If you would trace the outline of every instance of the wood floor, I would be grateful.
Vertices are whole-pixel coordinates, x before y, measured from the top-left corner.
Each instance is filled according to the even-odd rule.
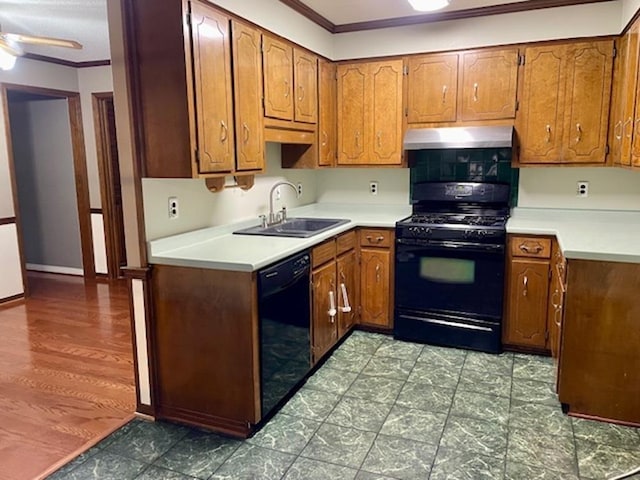
[[[86,445],[90,445],[123,423],[135,411],[135,394],[128,295],[126,283],[89,283],[78,277],[29,273],[30,299],[0,307],[0,480],[24,480],[37,478],[50,468]]]

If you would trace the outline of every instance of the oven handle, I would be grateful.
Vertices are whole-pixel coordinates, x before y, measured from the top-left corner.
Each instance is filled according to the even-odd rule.
[[[491,328],[474,325],[471,325],[458,322],[448,321],[436,319],[419,317],[408,315],[402,315],[403,318],[409,318],[407,319],[417,320],[429,323],[433,323],[446,326],[449,326],[471,330],[476,330],[492,332]]]
[[[434,250],[443,249],[454,249],[460,251],[467,251],[471,252],[475,251],[492,252],[496,252],[503,253],[505,248],[504,245],[498,244],[478,244],[462,242],[426,242],[422,243],[418,241],[407,239],[397,239],[396,242],[399,245],[414,247],[418,249],[423,248],[430,248]]]

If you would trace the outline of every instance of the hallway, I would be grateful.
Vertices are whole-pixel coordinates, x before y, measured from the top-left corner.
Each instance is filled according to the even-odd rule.
[[[0,480],[23,480],[36,478],[85,446],[91,445],[130,419],[135,409],[135,393],[131,338],[131,326],[126,282],[85,282],[82,277],[30,273],[29,278],[30,298],[25,302],[16,302],[0,307],[0,466]]]

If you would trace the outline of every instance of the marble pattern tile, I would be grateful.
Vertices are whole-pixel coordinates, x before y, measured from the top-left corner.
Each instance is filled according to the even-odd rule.
[[[140,461],[114,454],[104,450],[93,456],[77,467],[72,470],[62,478],[69,480],[131,480],[137,477],[148,465]]]
[[[509,440],[508,461],[526,464],[544,469],[552,469],[557,471],[576,475],[577,473],[575,458],[576,453],[573,439],[565,436],[536,435],[532,435],[531,431],[512,428],[509,431]]]
[[[410,382],[424,384],[440,388],[455,389],[458,384],[460,372],[460,368],[442,367],[436,367],[424,362],[417,362],[410,374],[407,380]]]
[[[501,458],[490,457],[471,452],[461,452],[446,448],[440,448],[437,454],[431,475],[429,480],[502,480],[504,472],[504,460]]]
[[[329,462],[353,468],[359,468],[371,447],[376,436],[374,432],[363,431],[350,428],[327,424],[324,424],[316,433],[301,454],[301,456],[321,461]]]
[[[455,349],[428,345],[425,345],[417,361],[426,363],[434,367],[453,368],[460,369],[464,363],[467,354],[466,350]]]
[[[361,374],[353,383],[349,389],[345,392],[345,396],[350,396],[369,400],[380,403],[394,403],[402,387],[404,382],[400,380],[387,378],[366,376]]]
[[[344,371],[335,369],[325,366],[323,366],[311,377],[306,381],[305,387],[331,392],[338,394],[343,394],[354,381],[358,374],[354,372]]]
[[[381,428],[391,409],[391,405],[373,402],[372,401],[359,398],[345,396],[339,402],[326,420],[329,423],[347,427],[378,432]]]
[[[399,479],[419,479],[428,478],[437,447],[433,445],[421,443],[406,439],[387,436],[381,434],[376,439],[361,468],[368,472],[385,475]]]
[[[196,478],[206,479],[241,445],[241,441],[228,438],[200,430],[193,430],[153,464],[154,465],[186,474]]]
[[[555,383],[555,367],[553,361],[550,357],[516,354],[514,357],[513,378],[522,378],[549,383]]]
[[[455,394],[451,410],[451,414],[463,417],[468,417],[487,421],[491,421],[506,425],[508,423],[509,415],[510,399],[508,398],[482,394],[473,392],[467,392],[458,390]]]
[[[358,471],[355,469],[301,457],[298,457],[282,480],[353,480]]]
[[[542,435],[567,436],[571,437],[573,434],[571,422],[571,418],[564,414],[559,406],[551,406],[526,402],[524,401],[512,400],[509,418],[509,426],[515,428],[528,430],[537,434]]]
[[[330,368],[338,370],[349,371],[359,373],[363,370],[371,358],[373,354],[351,349],[338,348],[327,360],[324,365],[324,367]]]
[[[542,382],[520,378],[514,378],[512,382],[512,398],[517,400],[543,404],[554,406],[560,406],[558,398],[555,392],[555,386],[551,383]]]
[[[411,409],[398,406],[394,406],[379,433],[437,445],[442,434],[447,417],[445,413],[428,412],[423,410]]]
[[[423,345],[409,342],[392,340],[388,340],[382,343],[375,353],[375,356],[390,357],[415,362],[420,355],[424,347]]]
[[[340,396],[334,393],[321,391],[303,387],[291,399],[282,409],[281,412],[289,415],[301,417],[319,421],[325,420],[339,400]]]
[[[508,460],[507,459],[505,480],[560,480],[580,480],[578,476],[564,472],[559,472],[547,469],[543,469],[537,466],[532,466]]]
[[[393,478],[378,474],[368,472],[360,470],[356,476],[355,480],[398,480]]]
[[[467,354],[464,365],[467,368],[477,370],[483,372],[487,375],[498,375],[511,376],[513,367],[513,354],[508,352],[498,355],[473,351],[469,351]]]
[[[596,479],[607,478],[625,473],[639,466],[640,466],[640,445],[632,450],[626,450],[608,445],[599,444],[589,441],[580,439],[576,439],[576,443],[579,474],[584,477]]]
[[[572,418],[575,437],[579,439],[631,450],[640,450],[640,439],[639,430],[635,428],[612,424],[608,423],[577,418]]]
[[[298,454],[302,451],[310,439],[320,426],[320,422],[306,418],[291,416],[283,413],[279,413],[248,441],[248,443],[275,450],[287,453]]]
[[[194,480],[194,477],[188,476],[178,472],[161,468],[154,466],[150,466],[139,476],[134,480]]]
[[[500,458],[504,458],[507,446],[507,426],[493,422],[489,422],[468,418],[451,415],[447,421],[441,441],[441,446],[455,451],[476,453],[491,457]]]
[[[245,443],[217,470],[210,480],[267,480],[280,479],[291,465],[296,457],[292,455],[263,448]]]
[[[505,397],[511,397],[511,390],[512,380],[511,376],[487,374],[484,372],[465,367],[462,371],[458,387],[459,390],[495,395]]]
[[[455,390],[451,389],[440,388],[418,383],[407,382],[403,387],[396,401],[397,405],[409,408],[448,413],[452,403]]]
[[[374,356],[363,370],[362,374],[371,376],[397,379],[402,380],[406,380],[415,364],[415,361],[411,361],[388,357],[380,357]]]
[[[363,353],[373,354],[384,341],[389,340],[387,336],[379,334],[374,334],[357,331],[354,331],[341,345],[338,350],[354,350]]]
[[[165,422],[141,422],[132,428],[125,434],[116,439],[106,448],[109,452],[142,461],[147,463],[151,463],[167,451],[187,434],[189,430],[185,427]]]

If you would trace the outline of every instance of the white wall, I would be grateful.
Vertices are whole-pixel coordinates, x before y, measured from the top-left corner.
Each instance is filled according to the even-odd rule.
[[[409,202],[409,168],[340,168],[317,171],[317,201],[321,203],[346,203],[407,205]],[[370,195],[370,184],[373,180],[378,182],[378,195]]]
[[[23,287],[21,265],[19,254],[17,238],[16,224],[0,225],[0,262],[2,274],[0,276],[0,299],[12,297],[23,293]]]

